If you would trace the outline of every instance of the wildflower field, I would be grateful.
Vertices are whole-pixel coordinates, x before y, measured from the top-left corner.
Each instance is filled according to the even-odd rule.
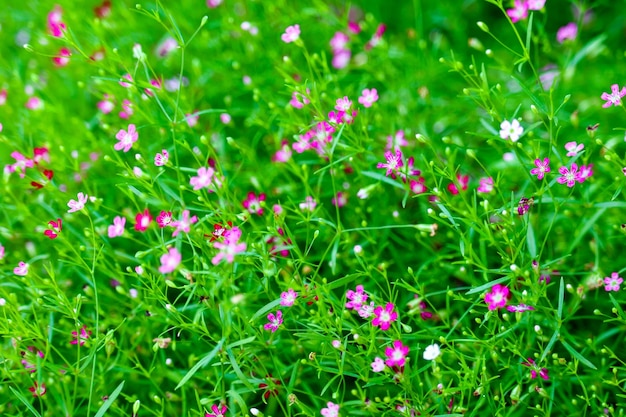
[[[8,2],[0,11],[0,160],[0,416],[187,416],[623,416],[626,409],[626,315],[623,277],[626,271],[626,116],[622,99],[626,94],[626,26],[621,2],[601,0],[330,1],[190,0],[41,0]]]

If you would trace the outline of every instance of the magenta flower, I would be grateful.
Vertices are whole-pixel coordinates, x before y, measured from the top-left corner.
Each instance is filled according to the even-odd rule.
[[[150,214],[148,209],[145,209],[143,213],[138,213],[135,218],[135,227],[134,225],[135,230],[141,232],[145,232],[149,226],[153,219],[151,215]]]
[[[621,98],[626,95],[626,87],[623,87],[620,91],[618,83],[611,86],[611,94],[604,92],[602,93],[601,98],[607,102],[603,106],[603,108],[607,108],[612,105],[617,106],[621,106]]]
[[[0,243],[0,260],[2,260],[5,256],[5,250],[4,245],[3,247]]]
[[[542,379],[547,380],[549,379],[548,372],[549,371],[545,368],[539,368],[536,364],[535,360],[531,358],[528,358],[527,361],[522,363],[522,365],[531,368],[531,379],[535,379],[536,378],[538,374]]]
[[[48,229],[44,231],[44,235],[45,235],[51,239],[55,239],[61,231],[62,229],[62,221],[59,217],[56,221],[52,220],[48,222],[49,229]]]
[[[385,364],[390,367],[397,366],[402,368],[405,364],[406,360],[409,350],[409,346],[404,346],[400,340],[393,341],[393,347],[387,347],[385,350],[385,354],[387,358]]]
[[[326,408],[322,408],[320,412],[323,417],[337,417],[339,416],[339,412],[340,406],[329,401]]]
[[[623,278],[619,276],[620,275],[616,272],[612,272],[611,277],[605,277],[604,280],[605,287],[605,291],[609,292],[610,291],[619,291],[620,289],[620,285],[623,281]]]
[[[479,187],[477,188],[477,192],[480,193],[489,193],[494,190],[493,189],[493,178],[489,177],[487,178],[481,178],[479,181]]]
[[[72,335],[74,339],[69,343],[73,345],[79,344],[77,345],[82,346],[83,346],[87,340],[88,340],[92,333],[91,331],[88,331],[86,325],[83,325],[81,329],[80,330],[80,334],[76,331],[72,331]]]
[[[10,154],[16,161],[14,164],[9,165],[8,164],[6,168],[9,173],[18,172],[21,178],[25,177],[26,168],[32,168],[34,165],[34,160],[27,158],[19,152],[15,151]]]
[[[576,182],[580,180],[580,174],[581,173],[577,172],[578,168],[577,164],[572,163],[571,170],[564,166],[559,168],[559,173],[563,176],[557,178],[557,182],[561,184],[565,184],[570,188],[574,186]]]
[[[358,98],[358,102],[367,108],[372,107],[373,103],[377,101],[379,97],[378,98],[377,90],[374,88],[370,89],[365,89],[362,91],[362,95]]]
[[[400,173],[400,169],[404,166],[403,159],[403,155],[401,149],[396,149],[394,154],[390,151],[385,152],[386,163],[378,163],[376,168],[386,168],[386,176],[390,176],[394,179],[396,178],[396,174]]]
[[[83,209],[88,199],[88,196],[81,192],[80,191],[77,195],[78,200],[70,200],[67,204],[70,209],[68,212],[69,213],[75,212]]]
[[[347,112],[349,111],[352,105],[352,101],[346,96],[343,97],[336,100],[336,103],[335,110]]]
[[[526,5],[527,3],[528,10],[540,10],[544,7],[546,0],[526,0]]]
[[[289,43],[294,42],[299,39],[300,33],[300,26],[297,24],[287,27],[285,31],[286,32],[281,35],[281,40],[286,43]]]
[[[193,215],[190,219],[189,214],[190,214],[189,210],[184,210],[182,213],[182,218],[183,219],[171,222],[171,226],[176,227],[176,230],[172,234],[173,237],[175,237],[182,231],[186,233],[189,233],[191,225],[197,222],[197,216]]]
[[[126,217],[116,216],[113,221],[113,225],[108,226],[108,237],[111,238],[117,237],[123,235],[126,221]]]
[[[211,406],[212,413],[207,413],[206,412],[205,417],[225,417],[227,412],[227,408],[225,405],[219,406],[215,404]],[[218,7],[216,6],[209,6],[212,7]],[[216,4],[219,5],[219,3]],[[216,0],[211,0],[214,1]]]
[[[14,268],[14,274],[20,276],[26,276],[28,273],[29,268],[29,264],[22,261],[18,262],[18,266]]]
[[[283,322],[282,314],[282,310],[277,310],[276,314],[270,313],[266,316],[269,322],[264,325],[264,329],[267,330],[271,331],[272,333],[276,331]]]
[[[131,148],[134,142],[136,142],[138,138],[138,134],[135,128],[135,124],[128,124],[128,132],[122,129],[116,134],[116,138],[119,142],[114,145],[114,149],[118,151],[123,149],[123,152],[128,152]]]
[[[527,304],[521,304],[519,305],[513,305],[507,306],[507,310],[510,312],[518,312],[520,313],[534,310],[534,307],[526,305]]]
[[[518,203],[517,212],[518,210],[518,215],[522,216],[523,215],[527,213],[534,202],[534,199],[531,197],[530,199],[525,197],[522,197]]]
[[[346,291],[346,298],[351,301],[346,302],[346,308],[355,310],[359,310],[364,302],[365,303],[368,298],[368,294],[364,292],[364,288],[361,284],[356,286],[356,291],[350,290]]]
[[[158,216],[157,215],[156,221],[159,227],[159,228],[163,228],[167,226],[171,225],[173,220],[171,211],[161,211]]]
[[[508,301],[508,298],[510,294],[508,287],[497,284],[492,287],[490,292],[486,293],[485,297],[485,301],[488,305],[488,310],[493,310],[505,307]]]
[[[579,183],[583,183],[586,179],[592,176],[593,174],[592,167],[593,169],[593,164],[588,164],[590,165],[584,166],[586,165],[580,166],[580,170],[578,174],[579,174],[577,180]]]
[[[378,326],[384,331],[388,330],[392,322],[397,320],[398,314],[392,310],[395,308],[393,303],[387,303],[385,307],[379,306],[374,309],[374,313],[375,317],[372,321],[372,326]]]
[[[294,291],[294,290],[290,288],[287,292],[282,292],[281,295],[281,300],[280,305],[286,307],[292,307],[298,295],[298,293]]]
[[[535,162],[536,168],[530,169],[530,173],[537,176],[537,179],[542,180],[547,172],[550,172],[549,161],[550,163],[549,158],[544,158],[543,161],[540,159],[535,159],[534,164]]]
[[[40,386],[37,381],[34,381],[34,385],[31,387],[29,387],[29,391],[32,393],[33,397],[41,397],[46,394],[47,390],[46,386],[42,383]]]
[[[108,114],[109,113],[113,110],[114,106],[114,102],[112,101],[112,97],[107,94],[104,95],[104,100],[98,102],[97,105],[98,109],[104,114]]]
[[[506,10],[507,14],[510,18],[513,23],[526,19],[528,15],[528,3],[524,0],[515,0],[514,4],[514,8]]]
[[[165,274],[171,273],[178,267],[180,263],[182,258],[180,252],[175,248],[173,247],[168,250],[168,253],[162,255],[160,259],[161,265],[158,269],[160,273]]]
[[[558,29],[556,37],[557,41],[562,44],[567,40],[574,40],[577,36],[578,32],[578,28],[577,23],[571,22],[566,25]]]
[[[261,206],[261,202],[266,200],[266,193],[260,193],[257,197],[256,193],[252,191],[248,193],[246,200],[242,202],[243,207],[247,209],[250,213],[259,215],[263,215],[263,207]]]
[[[217,265],[225,258],[228,263],[233,263],[235,255],[246,250],[247,246],[246,243],[238,243],[241,236],[241,230],[237,227],[233,227],[232,229],[228,230],[224,233],[224,242],[217,241],[213,242],[213,247],[219,250],[219,253],[212,258],[213,265]]]
[[[469,176],[465,175],[457,174],[456,178],[458,183],[461,187],[461,191],[463,191],[467,190],[469,181]],[[457,195],[460,191],[455,183],[450,183],[447,187],[448,191],[453,195]]]

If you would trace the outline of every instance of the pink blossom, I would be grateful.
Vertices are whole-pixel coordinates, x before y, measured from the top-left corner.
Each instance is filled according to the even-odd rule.
[[[584,166],[586,165],[580,166],[580,170],[578,174],[579,174],[577,180],[579,183],[583,183],[585,180],[593,175],[593,164],[588,164],[590,165]]]
[[[67,65],[69,62],[71,54],[70,50],[66,48],[61,48],[59,51],[58,55],[53,58],[53,62],[55,66],[59,67],[63,67]]]
[[[4,245],[3,247],[0,243],[0,260],[4,259],[5,255],[5,250]]]
[[[528,5],[527,1],[523,0],[515,0],[514,4],[514,8],[506,10],[507,14],[510,18],[513,23],[526,19],[528,15]]]
[[[177,41],[173,37],[168,36],[156,46],[156,53],[159,57],[163,58],[167,56],[174,50],[179,46]]]
[[[104,114],[108,114],[112,111],[114,107],[114,103],[111,96],[105,93],[104,98],[104,99],[98,102],[97,105],[98,109]]]
[[[362,95],[359,97],[358,102],[367,108],[371,107],[373,103],[377,101],[379,97],[378,98],[377,90],[374,88],[370,89],[365,89],[362,91]]]
[[[72,331],[71,333],[74,339],[69,344],[74,345],[78,344],[79,346],[83,346],[87,340],[88,340],[92,333],[91,331],[88,331],[86,325],[83,325],[80,330],[80,334],[76,331]]]
[[[549,161],[550,163],[549,158],[544,158],[543,161],[540,159],[535,159],[534,164],[535,162],[536,168],[530,169],[530,173],[537,176],[537,179],[542,180],[547,172],[550,172]]]
[[[373,372],[377,372],[376,373],[383,371],[385,367],[385,363],[380,357],[376,357],[374,361],[370,364],[372,368]]]
[[[467,190],[469,181],[469,176],[465,175],[457,174],[457,181],[461,188],[461,192]],[[455,183],[450,183],[447,187],[448,191],[453,195],[457,195],[460,191]]]
[[[263,208],[260,202],[264,202],[266,198],[266,193],[260,193],[257,197],[256,193],[252,191],[248,193],[246,200],[242,202],[243,207],[247,209],[250,213],[259,215],[263,215]]]
[[[386,25],[380,23],[371,39],[367,42],[365,46],[365,50],[369,50],[376,46],[380,44],[382,37],[386,30]]]
[[[393,135],[387,136],[387,142],[385,150],[388,151],[401,149],[401,147],[406,146],[410,143],[405,139],[405,134],[403,130],[399,130]]]
[[[395,367],[393,366],[401,367],[405,366],[406,358],[409,352],[409,346],[404,346],[400,340],[393,341],[393,347],[387,347],[385,350],[385,354],[387,358],[385,364],[390,367]]]
[[[566,156],[571,157],[575,156],[581,151],[584,149],[584,144],[578,144],[574,141],[565,144],[564,148],[568,151],[566,155]]]
[[[292,93],[292,97],[290,101],[290,105],[295,108],[300,109],[305,105],[309,104],[311,102],[310,101],[307,96],[299,92],[295,91]],[[310,92],[310,91],[307,87],[306,92],[308,96]]]
[[[160,152],[162,153],[157,153],[154,158],[154,165],[157,166],[162,166],[166,165],[169,159],[169,155],[168,150],[164,149]]]
[[[232,118],[230,114],[226,113],[222,113],[221,115],[220,113],[220,120],[222,123],[227,125],[228,124],[232,121]]]
[[[403,159],[403,155],[401,150],[396,149],[394,154],[390,151],[385,152],[386,163],[378,163],[376,168],[386,168],[386,176],[391,176],[391,178],[395,179],[397,173],[400,173],[400,169],[404,166]]]
[[[15,159],[16,162],[12,165],[8,165],[6,169],[9,173],[18,172],[21,178],[25,177],[26,168],[32,168],[34,165],[34,160],[27,158],[18,151],[11,152],[11,157]]]
[[[364,302],[365,303],[368,298],[368,294],[364,292],[364,288],[361,284],[356,286],[356,291],[350,290],[346,291],[346,298],[349,300],[346,304],[346,308],[355,310],[359,310]]]
[[[572,162],[571,169],[569,169],[565,166],[559,168],[559,173],[563,176],[557,178],[557,182],[561,184],[565,184],[570,188],[575,185],[576,181],[580,181],[580,173],[576,171],[578,170],[578,165]]]
[[[351,51],[349,50],[341,50],[334,53],[331,63],[334,69],[342,69],[346,67],[349,63],[351,58]]]
[[[283,311],[279,310],[275,313],[277,314],[270,313],[266,316],[269,322],[264,325],[264,329],[267,330],[271,331],[273,333],[277,330],[282,323],[283,323],[282,312]]]
[[[323,417],[337,417],[339,416],[339,412],[340,406],[329,401],[326,408],[322,408],[320,412]]]
[[[546,0],[526,0],[526,3],[529,10],[540,10],[544,7]]]
[[[521,313],[523,312],[535,310],[534,307],[526,305],[527,304],[521,304],[517,305],[510,305],[505,308],[510,312]]]
[[[42,99],[38,97],[34,96],[36,97],[30,97],[25,104],[25,107],[30,110],[39,110],[43,109],[44,105],[44,103]]]
[[[58,218],[56,221],[52,220],[48,222],[48,227],[50,228],[44,231],[44,235],[50,238],[51,239],[55,239],[61,231],[62,229],[62,219]]]
[[[286,28],[285,32],[281,36],[282,41],[286,43],[289,43],[294,42],[299,39],[300,33],[300,27],[297,23],[296,25],[290,26]]]
[[[349,111],[352,105],[352,101],[346,96],[343,97],[336,100],[336,104],[335,109],[339,111],[343,111],[345,112]]]
[[[123,100],[122,106],[123,110],[119,113],[119,117],[123,119],[128,119],[134,113],[132,107],[133,106],[132,102],[126,99]]]
[[[305,201],[300,203],[299,206],[300,210],[305,211],[312,212],[315,210],[317,203],[313,197],[308,195],[305,199]]]
[[[197,176],[192,177],[190,180],[190,185],[192,185],[194,190],[198,190],[209,187],[213,182],[215,172],[213,168],[209,167],[202,167],[197,170]]]
[[[80,191],[77,195],[78,200],[70,200],[67,204],[70,209],[68,212],[69,213],[75,212],[83,209],[88,199],[88,195],[85,194],[81,192]]]
[[[158,269],[160,273],[165,274],[171,273],[178,267],[181,262],[181,255],[176,248],[173,247],[168,250],[168,253],[162,255],[160,259],[161,265]]]
[[[522,365],[531,368],[531,379],[535,379],[536,378],[538,374],[542,379],[547,380],[549,379],[548,372],[549,371],[545,368],[539,368],[536,364],[535,360],[531,358],[528,358],[527,361],[522,363]]]
[[[182,219],[180,220],[173,221],[171,224],[172,227],[176,227],[176,230],[172,234],[173,237],[175,237],[182,231],[186,233],[189,233],[191,225],[197,222],[197,216],[193,215],[190,219],[189,214],[190,214],[189,210],[184,210],[182,213]]]
[[[557,33],[556,38],[559,43],[563,43],[567,40],[573,40],[577,37],[578,31],[578,27],[576,23],[571,22],[566,25],[558,29]]]
[[[410,180],[410,188],[413,193],[418,195],[427,192],[428,188],[425,185],[425,179],[422,177],[420,177],[416,180]]]
[[[159,228],[163,228],[167,226],[171,225],[173,220],[171,211],[161,211],[159,215],[157,216],[156,221],[159,227]]]
[[[274,154],[272,158],[272,162],[278,163],[282,163],[286,162],[290,160],[292,156],[292,152],[289,146],[289,142],[287,140],[283,140],[281,143],[281,148]]]
[[[610,291],[619,291],[620,289],[620,285],[623,281],[623,278],[619,276],[618,272],[613,272],[610,277],[605,277],[603,281],[604,281],[605,287],[605,291],[609,292]]]
[[[48,30],[53,37],[63,37],[63,32],[66,28],[66,25],[62,21],[62,9],[59,5],[55,5],[52,11],[48,14],[47,18]]]
[[[349,49],[347,45],[349,41],[349,37],[342,32],[336,32],[333,37],[330,41],[330,45],[333,52],[334,53],[345,50]]]
[[[623,87],[620,91],[618,83],[611,86],[611,94],[605,92],[601,94],[601,98],[607,102],[602,107],[607,108],[612,105],[617,106],[621,106],[621,98],[626,95],[626,87]]]
[[[219,406],[215,404],[211,406],[212,414],[208,413],[205,414],[205,417],[225,417],[227,412],[227,408],[225,405]],[[221,4],[222,0],[208,0],[206,4],[213,8],[216,7],[220,4]],[[215,4],[213,5],[208,5],[210,4]]]
[[[116,139],[119,141],[114,145],[114,149],[118,151],[123,150],[123,152],[127,152],[131,149],[132,145],[136,142],[138,138],[138,134],[135,128],[135,124],[128,124],[128,131],[121,129],[116,135]]]
[[[114,218],[113,225],[108,226],[108,237],[111,238],[118,237],[123,235],[126,221],[126,217],[117,216]]]
[[[347,199],[348,195],[347,193],[343,191],[339,191],[336,195],[336,197],[331,198],[331,204],[334,206],[340,207],[344,207],[347,203]]]
[[[375,308],[374,303],[375,302],[370,302],[370,304],[365,304],[365,303],[358,309],[358,313],[361,318],[366,319],[370,317],[373,313]]]
[[[481,178],[479,181],[479,187],[477,188],[477,192],[480,193],[489,193],[493,191],[493,178],[489,177],[487,178]]]
[[[213,248],[220,250],[212,259],[213,265],[218,265],[224,258],[229,263],[233,263],[235,255],[245,251],[247,247],[246,243],[238,243],[241,236],[241,230],[237,227],[233,227],[232,229],[228,230],[224,234],[224,242],[217,241],[213,242]]]
[[[5,105],[7,101],[7,97],[8,93],[6,89],[2,89],[1,91],[0,89],[0,106],[4,106]]]
[[[122,80],[120,81],[119,82],[120,85],[126,88],[128,88],[132,85],[130,83],[134,82],[133,81],[133,79],[131,75],[127,73],[122,76]]]
[[[17,267],[15,267],[13,271],[15,275],[21,276],[25,276],[28,274],[29,268],[29,264],[22,261],[20,261]]]
[[[505,307],[507,303],[510,292],[508,287],[497,284],[492,287],[490,292],[486,293],[484,300],[488,305],[488,310],[493,310]]]
[[[378,326],[384,331],[388,330],[392,322],[397,320],[398,314],[397,312],[393,311],[394,307],[394,303],[387,303],[385,307],[379,306],[374,309],[374,313],[375,317],[372,321],[372,326]]]
[[[222,4],[223,0],[207,0],[207,2],[206,3],[209,8],[215,8]],[[227,412],[226,411],[226,407],[224,405],[223,410],[224,410],[223,413]],[[222,415],[218,415],[220,416],[206,416],[209,417],[222,417]]]
[[[28,389],[32,394],[35,398],[44,396],[46,394],[47,390],[46,385],[43,383],[40,384],[36,381],[34,381],[33,386]]]
[[[298,293],[294,291],[291,287],[288,291],[284,292],[281,293],[281,300],[280,305],[286,307],[292,307],[298,295]]]

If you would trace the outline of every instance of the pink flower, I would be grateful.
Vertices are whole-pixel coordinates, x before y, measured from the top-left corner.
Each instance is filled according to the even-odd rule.
[[[612,93],[610,94],[603,92],[601,98],[607,102],[603,106],[603,108],[607,108],[612,105],[617,106],[621,106],[621,98],[626,95],[626,87],[623,87],[620,91],[618,83],[611,86]]]
[[[529,10],[540,10],[544,7],[546,0],[526,0],[527,6]]]
[[[593,169],[593,164],[590,164],[586,166],[585,165],[581,166],[580,167],[579,175],[577,179],[578,183],[583,183],[586,179],[592,176],[593,174],[592,167]]]
[[[182,220],[173,221],[170,226],[176,227],[176,229],[171,236],[175,237],[182,231],[186,233],[189,233],[191,225],[197,222],[197,216],[193,215],[190,219],[189,214],[190,214],[189,210],[184,210],[182,213]]]
[[[469,181],[469,176],[465,175],[457,174],[457,179],[458,185],[462,186],[461,187],[461,191],[463,191],[467,190]],[[452,183],[447,186],[448,191],[453,195],[456,195],[460,192],[456,183]]]
[[[565,144],[564,148],[568,151],[566,155],[566,156],[571,157],[575,156],[581,151],[584,149],[584,144],[578,144],[574,141]]]
[[[30,110],[39,110],[43,109],[44,105],[44,103],[42,99],[38,97],[30,97],[25,104],[25,107]]]
[[[210,8],[215,8],[222,4],[223,0],[207,0],[207,6]],[[220,415],[212,416],[208,416],[207,414],[207,417],[222,417],[221,413]],[[223,410],[224,410],[223,413],[227,412],[226,411],[226,407],[224,405]]]
[[[619,291],[620,289],[620,285],[623,281],[623,278],[619,276],[620,275],[616,272],[612,272],[611,277],[605,277],[604,280],[605,287],[605,291]]]
[[[129,81],[130,83],[123,81],[119,81],[119,84],[124,87],[127,88],[129,88],[130,87],[133,80],[131,75],[127,73],[122,76],[122,79],[125,80]]]
[[[346,67],[349,63],[351,58],[351,51],[346,49],[346,50],[335,51],[331,63],[334,69],[342,69]]]
[[[43,382],[40,386],[37,381],[34,381],[34,385],[31,387],[29,387],[29,391],[32,393],[33,397],[41,397],[46,394],[47,390],[47,389],[44,383]]]
[[[278,163],[282,163],[286,162],[290,160],[292,156],[292,152],[289,146],[289,142],[287,140],[283,140],[281,143],[281,148],[274,154],[272,158],[272,162]]]
[[[339,191],[336,196],[331,199],[331,203],[333,206],[344,207],[347,203],[348,199],[348,195],[347,193],[343,191]]]
[[[48,14],[47,18],[48,30],[53,37],[62,37],[64,32],[62,31],[66,29],[66,25],[62,21],[62,9],[59,5],[55,5],[52,11]]]
[[[176,248],[173,247],[168,250],[168,253],[162,255],[160,259],[161,265],[158,270],[163,274],[167,274],[173,272],[179,265],[181,261],[181,255]]]
[[[29,264],[22,261],[20,261],[17,267],[15,267],[13,271],[15,275],[21,276],[25,276],[28,274],[29,268]]]
[[[322,416],[327,417],[337,417],[339,416],[339,412],[340,406],[329,401],[326,408],[322,408],[320,412]]]
[[[392,310],[395,308],[393,303],[387,303],[385,307],[379,306],[374,309],[374,313],[375,317],[372,321],[372,326],[378,326],[384,331],[388,330],[392,322],[397,320],[398,314]]]
[[[108,226],[108,237],[111,238],[118,237],[123,235],[126,221],[126,217],[116,216],[113,221],[113,224]]]
[[[536,364],[535,360],[531,358],[528,358],[527,361],[522,363],[523,366],[526,366],[531,368],[531,379],[535,379],[539,372],[539,375],[542,379],[547,380],[549,379],[548,372],[549,371],[545,368],[539,368]]]
[[[169,158],[169,154],[167,150],[163,148],[162,153],[157,153],[154,158],[154,165],[157,166],[163,166],[167,164]]]
[[[50,238],[51,239],[55,239],[61,231],[62,229],[62,221],[59,217],[56,222],[52,219],[49,223],[48,221],[48,227],[49,225],[50,229],[44,231],[44,235]]]
[[[488,305],[488,310],[493,310],[505,307],[507,303],[510,292],[508,287],[497,284],[492,287],[490,292],[485,295],[485,301]]]
[[[405,364],[406,358],[408,354],[409,350],[409,346],[404,346],[400,340],[393,341],[393,347],[387,347],[385,350],[385,354],[387,358],[385,362],[387,366],[392,367],[397,366],[402,368]]]
[[[305,199],[305,201],[300,203],[299,206],[300,210],[305,211],[312,212],[315,210],[317,203],[313,197],[308,195]]]
[[[172,212],[170,211],[161,211],[158,216],[157,215],[156,221],[159,227],[159,228],[163,228],[172,224],[173,219],[172,216]]]
[[[577,164],[572,163],[571,170],[564,166],[559,168],[559,173],[563,176],[557,178],[557,182],[561,184],[565,184],[570,188],[574,186],[576,182],[580,180],[580,174],[581,173],[577,172],[578,168]]]
[[[350,290],[346,291],[346,298],[351,301],[346,302],[346,308],[355,310],[359,310],[364,302],[365,303],[368,298],[368,294],[364,292],[364,288],[361,284],[356,286],[356,291]]]
[[[18,172],[21,178],[25,177],[26,168],[32,168],[34,165],[34,160],[27,158],[18,151],[11,152],[11,157],[17,161],[13,164],[9,165],[8,164],[6,169],[9,173]]]
[[[267,318],[269,322],[264,325],[264,329],[266,330],[270,330],[272,333],[276,331],[281,324],[283,323],[282,312],[281,310],[278,310],[275,315],[272,313],[267,314]]]
[[[510,312],[518,312],[520,313],[534,310],[534,307],[526,305],[527,304],[521,304],[519,305],[513,305],[507,306],[507,310]]]
[[[333,52],[334,53],[348,49],[347,45],[349,41],[349,39],[348,35],[347,35],[342,32],[336,32],[333,37],[330,41],[330,45]]]
[[[528,3],[524,0],[515,0],[514,4],[514,8],[506,10],[507,14],[510,18],[513,23],[515,23],[519,21],[527,18],[528,14]]]
[[[303,106],[310,103],[310,100],[303,94],[296,91],[292,92],[292,97],[290,101],[290,105],[295,108],[299,109],[303,108]],[[307,94],[310,94],[310,90],[307,88],[306,90]]]
[[[133,106],[132,102],[126,99],[123,100],[122,106],[123,110],[119,113],[119,117],[123,119],[128,119],[134,113],[132,107]]]
[[[66,48],[61,48],[59,51],[58,55],[53,58],[53,62],[55,66],[59,67],[63,67],[67,65],[69,62],[69,58],[71,54],[70,50]]]
[[[423,177],[419,177],[418,180],[411,180],[410,183],[410,187],[411,191],[415,194],[420,194],[425,193],[428,189],[425,185],[425,180]]]
[[[371,49],[376,46],[380,44],[382,37],[386,30],[386,25],[384,24],[379,24],[374,34],[370,40],[366,43],[365,47],[364,47],[366,51]]]
[[[566,25],[558,29],[557,33],[556,38],[559,43],[563,43],[567,40],[575,40],[578,32],[578,28],[577,23],[571,22]]]
[[[479,181],[479,187],[477,188],[477,192],[480,193],[489,193],[494,190],[493,189],[493,178],[489,177],[487,178],[481,178]]]
[[[257,197],[256,193],[252,191],[248,193],[246,200],[242,202],[243,207],[247,209],[250,213],[259,215],[263,215],[263,207],[261,206],[261,202],[265,201],[266,197],[266,193],[260,193]]]
[[[518,215],[522,216],[527,213],[534,202],[534,200],[531,196],[531,199],[524,197],[522,197],[518,203],[518,209],[517,207]]]
[[[224,233],[224,242],[217,241],[213,242],[213,247],[221,251],[213,257],[212,260],[213,265],[217,265],[225,258],[228,263],[233,263],[235,255],[245,251],[247,247],[246,243],[238,243],[241,236],[241,230],[237,227],[233,227],[232,229],[228,230]]]
[[[534,164],[535,162],[536,168],[530,169],[530,173],[537,176],[537,179],[542,180],[547,172],[550,172],[549,161],[550,163],[549,158],[544,158],[543,161],[540,159],[535,159]]]
[[[408,142],[405,138],[405,134],[403,130],[400,130],[395,133],[395,135],[391,135],[387,136],[387,142],[385,150],[387,151],[396,150],[400,149],[403,146],[407,146]]]
[[[292,307],[298,295],[298,293],[294,291],[294,290],[290,288],[287,292],[282,292],[281,295],[281,300],[280,305],[286,307]]]
[[[391,176],[391,178],[395,179],[397,173],[400,173],[400,169],[404,166],[403,159],[403,155],[401,150],[395,149],[395,154],[390,151],[385,152],[386,163],[378,163],[376,168],[386,168],[386,176]]]
[[[88,340],[92,333],[91,331],[88,331],[86,325],[83,325],[81,329],[80,330],[80,334],[76,331],[72,331],[72,335],[74,339],[70,342],[71,345],[75,345],[78,344],[79,346],[83,346],[87,340]]]
[[[143,213],[138,213],[135,218],[135,227],[134,225],[135,230],[141,232],[145,232],[149,226],[153,219],[151,215],[150,214],[148,209],[145,209]]]
[[[4,259],[5,255],[5,250],[4,246],[0,245],[0,260]]]
[[[77,195],[78,200],[70,200],[67,204],[70,209],[68,212],[69,213],[75,212],[83,209],[88,199],[88,196],[81,192],[80,191]]]
[[[177,40],[169,36],[156,46],[156,53],[159,57],[163,58],[167,56],[179,46]]]
[[[194,190],[199,190],[208,187],[212,184],[215,172],[213,168],[209,167],[202,167],[197,170],[197,176],[192,177],[190,180],[190,185],[192,185]]]
[[[362,95],[359,97],[358,102],[367,108],[371,107],[373,103],[377,101],[379,97],[378,98],[377,90],[374,88],[370,89],[365,89],[362,91]]]
[[[227,412],[227,408],[224,404],[220,407],[215,404],[211,406],[212,414],[207,413],[206,412],[205,417],[225,417]],[[211,2],[216,3],[216,5],[214,6],[208,6],[211,7],[216,7],[220,4],[222,0],[208,0],[207,4]]]
[[[385,367],[385,363],[380,357],[376,357],[374,361],[370,364],[372,368],[373,372],[379,372],[383,371]]]
[[[220,120],[222,123],[227,125],[228,124],[232,121],[232,117],[230,114],[226,113],[222,113],[221,115],[220,113]]]
[[[131,148],[134,142],[136,142],[138,138],[138,134],[136,131],[134,124],[128,124],[128,132],[122,129],[116,134],[116,138],[119,142],[114,145],[114,149],[118,151],[122,150],[127,153]]]
[[[349,111],[352,105],[352,101],[346,96],[343,97],[336,100],[336,103],[335,110],[347,112]]]
[[[114,107],[114,103],[111,98],[108,94],[104,94],[104,99],[98,102],[97,105],[98,109],[104,114],[108,114],[112,111]]]
[[[282,41],[286,43],[289,43],[294,42],[299,39],[300,33],[300,27],[297,23],[296,25],[290,26],[286,28],[285,32],[281,36]]]

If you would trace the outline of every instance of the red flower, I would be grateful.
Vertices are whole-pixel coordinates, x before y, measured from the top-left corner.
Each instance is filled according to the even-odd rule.
[[[48,226],[51,228],[44,231],[44,235],[50,238],[51,239],[55,239],[61,231],[62,229],[62,221],[59,217],[56,222],[52,219],[49,223],[48,221]]]
[[[143,213],[138,213],[135,218],[136,223],[135,225],[135,229],[136,231],[145,232],[149,226],[152,221],[152,217],[149,212],[146,208]]]

